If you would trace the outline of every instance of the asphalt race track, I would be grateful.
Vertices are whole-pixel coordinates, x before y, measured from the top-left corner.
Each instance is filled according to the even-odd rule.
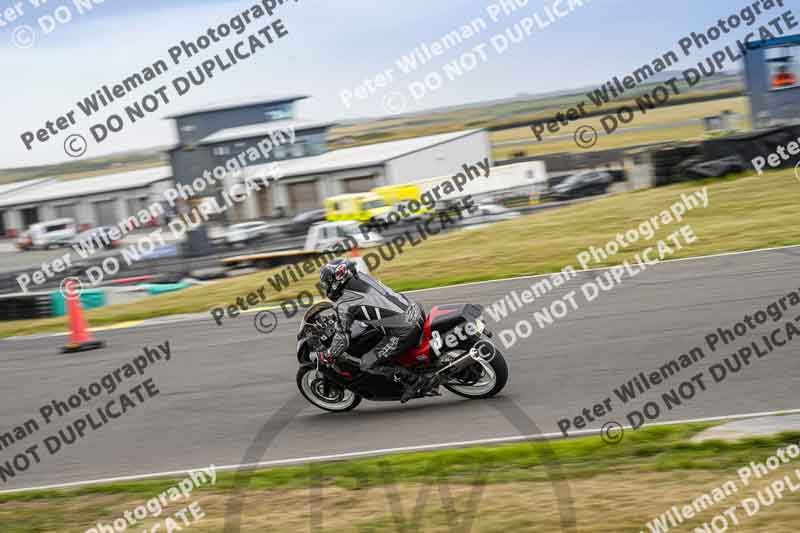
[[[138,356],[144,347],[169,341],[173,360],[150,367],[144,377],[153,379],[161,393],[52,456],[42,449],[42,460],[0,489],[10,489],[220,465],[227,465],[512,436],[535,429],[547,433],[558,432],[557,422],[614,395],[612,390],[642,371],[649,372],[703,342],[704,336],[720,327],[727,327],[800,286],[800,247],[664,263],[624,281],[621,286],[505,351],[512,375],[503,395],[490,401],[472,402],[446,393],[442,398],[401,404],[364,403],[351,413],[332,415],[304,403],[295,386],[295,336],[298,319],[283,320],[269,336],[257,332],[250,313],[217,327],[209,318],[101,332],[98,336],[109,344],[102,350],[67,356],[58,353],[65,337],[45,337],[0,341],[0,432],[5,432],[38,414],[38,408],[54,399],[65,400],[72,392]],[[800,345],[796,340],[660,417],[658,421],[681,420],[798,408]],[[414,297],[428,309],[432,304],[465,301],[489,304],[513,289],[526,289],[536,279],[526,278],[414,292]],[[714,353],[643,397],[651,400],[745,344],[743,337],[734,347]],[[2,463],[76,418],[78,412],[52,423],[0,453]],[[624,424],[628,408],[642,406],[644,399],[624,407],[614,398],[614,412],[587,426],[596,430],[611,419]],[[549,301],[545,299],[499,324],[488,323],[495,332],[512,325]],[[559,297],[600,273],[586,271],[550,296]],[[247,450],[258,436],[257,444],[248,455]],[[130,386],[145,378],[125,382]]]

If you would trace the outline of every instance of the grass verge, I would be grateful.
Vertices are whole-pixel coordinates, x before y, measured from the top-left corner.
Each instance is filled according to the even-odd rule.
[[[703,139],[704,132],[702,124],[682,125],[640,131],[628,131],[621,129],[610,135],[601,134],[595,145],[582,151],[589,152],[661,143],[699,140]],[[512,160],[519,154],[524,153],[524,157],[543,156],[548,154],[573,152],[577,150],[575,142],[572,137],[545,142],[539,142],[534,138],[525,144],[518,144],[511,146],[493,146],[493,156],[497,160]],[[602,128],[598,128],[597,132],[603,132]]]
[[[216,485],[202,487],[190,498],[199,502],[207,517],[190,526],[196,532],[222,532],[227,503],[233,494],[243,502],[242,531],[309,531],[312,517],[322,526],[315,531],[394,531],[399,505],[406,519],[419,509],[418,531],[449,531],[450,505],[466,516],[469,508],[476,510],[473,531],[559,531],[559,508],[567,509],[564,489],[569,492],[579,531],[603,532],[640,531],[645,523],[674,505],[683,505],[729,480],[735,480],[742,490],[723,504],[711,507],[683,526],[698,526],[772,480],[790,473],[791,463],[746,488],[737,480],[736,470],[752,461],[763,461],[781,447],[800,440],[800,433],[732,442],[714,441],[694,445],[689,439],[710,424],[691,424],[649,428],[627,433],[621,443],[609,446],[596,436],[563,441],[522,443],[482,448],[466,448],[246,472],[238,493],[234,493],[234,473],[218,473]],[[74,490],[21,493],[0,496],[0,521],[4,532],[25,533],[84,531],[99,521],[110,522],[176,484],[179,478],[86,487]],[[752,519],[751,527],[742,527],[740,531],[789,531],[788,525],[798,521],[800,495],[787,494],[784,499]],[[161,521],[188,505],[192,500],[172,503],[161,517]],[[557,500],[553,480],[557,478],[561,498]]]
[[[637,113],[633,121],[628,124],[620,124],[620,128],[614,135],[621,133],[628,128],[636,128],[652,126],[664,126],[668,124],[683,124],[687,121],[718,115],[726,110],[735,112],[746,117],[750,111],[747,97],[736,97],[650,110],[645,114]],[[491,141],[495,143],[500,142],[532,139],[533,135],[530,127],[522,127],[513,129],[495,131],[491,133]],[[590,125],[602,132],[601,117],[590,117],[571,122],[554,135],[571,134],[578,128],[584,125]],[[545,141],[552,135],[546,130],[542,137]]]
[[[706,132],[700,119],[711,116],[715,116],[726,110],[733,111],[743,116],[747,116],[749,112],[747,98],[737,97],[651,110],[645,115],[638,113],[630,124],[620,124],[618,129],[610,135],[602,135],[588,151],[595,151],[643,145],[703,138]],[[526,157],[564,152],[586,151],[576,147],[572,134],[582,126],[591,126],[599,133],[604,133],[601,117],[591,117],[570,123],[555,134],[544,132],[542,141],[537,141],[530,128],[526,127],[491,132],[490,139],[493,145],[493,155],[496,160],[514,159],[515,155],[524,151]],[[528,143],[504,146],[498,144],[506,141],[528,141]],[[565,139],[551,139],[552,135],[567,135]],[[686,121],[697,120],[693,125]],[[650,127],[654,129],[640,129]]]
[[[551,211],[544,211],[476,230],[454,232],[433,238],[414,248],[410,248],[391,262],[384,261],[377,270],[377,276],[397,290],[408,290],[558,271],[566,265],[576,265],[576,255],[590,246],[600,247],[623,232],[658,214],[680,199],[680,195],[708,186],[710,204],[708,208],[692,210],[683,221],[691,225],[698,238],[694,244],[677,251],[676,258],[796,244],[800,243],[796,228],[800,186],[792,170],[706,182],[695,182],[619,194]],[[272,301],[295,297],[302,290],[315,291],[316,276],[311,275],[277,294],[266,281],[275,271],[264,271],[246,276],[165,295],[126,305],[106,307],[87,313],[91,324],[97,326],[168,315],[204,311],[233,302],[238,297],[265,285]],[[67,322],[65,318],[0,323],[0,337],[66,330]],[[652,245],[654,240],[638,243],[594,266],[619,264]],[[658,232],[657,239],[677,230],[680,224],[671,224]]]

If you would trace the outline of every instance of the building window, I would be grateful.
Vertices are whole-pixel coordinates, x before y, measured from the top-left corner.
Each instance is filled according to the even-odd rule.
[[[148,208],[148,197],[139,197],[137,198],[130,198],[127,200],[128,216],[134,216],[140,211]]]
[[[768,75],[768,81],[770,90],[778,90],[797,87],[800,86],[798,79],[798,59],[800,59],[800,47],[796,46],[784,46],[782,47],[770,48],[765,51]]]
[[[297,143],[293,145],[291,145],[290,150],[292,157],[302,157],[305,155],[305,151],[304,146],[302,143]]]
[[[323,143],[314,143],[306,145],[305,150],[305,155],[312,156],[316,155],[320,155],[326,152],[326,145]]]
[[[31,225],[39,222],[38,209],[37,207],[31,207],[29,208],[25,208],[21,210],[23,225],[26,229]]]
[[[218,156],[223,156],[230,155],[231,151],[229,146],[216,146],[218,147],[214,147],[212,151],[213,155]]]
[[[288,119],[292,118],[292,114],[290,110],[285,108],[279,108],[265,111],[264,116],[267,121],[272,121]]]
[[[285,146],[283,145],[278,145],[280,146],[276,146],[273,152],[275,160],[276,159],[285,159],[287,156],[287,150]]]

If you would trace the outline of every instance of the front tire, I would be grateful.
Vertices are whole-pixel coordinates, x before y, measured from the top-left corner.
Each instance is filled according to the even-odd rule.
[[[305,366],[298,369],[296,380],[298,388],[305,399],[315,406],[326,411],[333,412],[344,412],[352,410],[360,404],[362,397],[352,391],[341,388],[328,382],[329,385],[326,391],[325,383],[316,378],[316,371],[314,367]]]
[[[482,371],[481,376],[475,384],[465,385],[443,384],[446,389],[459,396],[470,399],[485,399],[496,395],[504,388],[508,380],[508,370],[506,362],[502,354],[496,350],[494,357],[487,363],[491,369],[491,372],[478,363],[472,366],[479,365]]]

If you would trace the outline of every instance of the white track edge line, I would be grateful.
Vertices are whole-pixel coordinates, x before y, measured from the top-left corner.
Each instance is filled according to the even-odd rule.
[[[216,471],[231,471],[239,469],[252,469],[359,458],[378,456],[399,453],[418,452],[492,444],[510,443],[523,440],[556,440],[565,438],[560,431],[542,434],[509,436],[423,445],[390,448],[276,460],[242,464],[214,466]],[[187,469],[154,473],[129,475],[109,478],[6,490],[0,491],[0,495],[25,492],[73,488],[82,486],[187,475],[208,467],[208,465]],[[741,419],[794,414],[800,414],[800,408],[775,411],[729,415],[645,424],[641,427],[651,427]],[[587,429],[571,432],[570,437],[600,434],[603,429]],[[632,426],[621,426],[626,430],[631,430]]]

